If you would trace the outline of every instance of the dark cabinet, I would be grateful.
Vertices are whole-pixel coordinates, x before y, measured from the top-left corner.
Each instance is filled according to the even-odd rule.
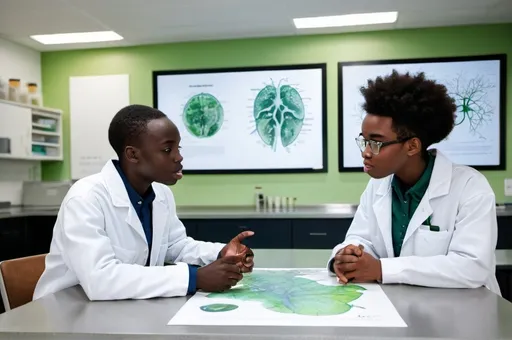
[[[498,228],[498,232],[497,249],[512,249],[512,216],[500,216],[497,218]]]
[[[20,218],[5,218],[0,220],[0,261],[21,257],[25,256],[26,252],[26,246],[25,242],[26,234],[25,230],[24,219]]]
[[[336,245],[343,241],[352,220],[350,219],[298,219],[293,221],[293,248],[300,249],[331,249]]]
[[[284,219],[248,219],[242,220],[225,219],[221,220],[206,220],[198,223],[197,234],[197,239],[203,241],[227,243],[234,237],[241,232],[245,230],[252,230],[255,234],[251,237],[246,239],[243,243],[252,248],[260,248],[277,249],[275,248],[287,249],[292,248],[292,221]]]
[[[186,230],[187,236],[192,238],[195,239],[197,238],[197,226],[198,224],[196,220],[187,220],[183,219],[182,222],[183,223]]]

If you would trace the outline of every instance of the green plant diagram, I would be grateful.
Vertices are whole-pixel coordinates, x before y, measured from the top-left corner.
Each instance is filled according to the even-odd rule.
[[[187,131],[197,138],[206,138],[214,136],[220,130],[224,120],[224,110],[218,99],[214,96],[208,93],[199,93],[190,98],[185,105],[183,112],[183,121]]]
[[[284,148],[293,143],[299,136],[303,125],[305,114],[305,110],[303,100],[297,89],[289,85],[281,85],[281,82],[276,86],[272,80],[272,85],[267,85],[259,91],[254,101],[253,110],[253,114],[256,125],[256,129],[262,141],[276,151],[278,144],[282,144]]]
[[[207,312],[225,312],[237,309],[238,307],[237,305],[231,304],[210,304],[199,307],[201,310]]]
[[[461,74],[451,81],[447,82],[447,87],[450,95],[455,99],[457,110],[455,120],[455,126],[460,125],[467,120],[470,132],[473,134],[479,134],[478,131],[485,123],[491,121],[494,114],[494,108],[490,103],[488,97],[488,91],[495,88],[495,84],[485,80],[483,76],[476,76],[467,80]]]
[[[239,286],[225,292],[208,294],[207,298],[215,298],[230,299],[242,301],[257,301],[262,303],[264,308],[275,312],[314,316],[338,315],[348,312],[352,307],[351,302],[358,299],[366,289],[362,286],[350,284],[344,285],[327,286],[310,279],[302,277],[300,271],[278,270],[274,271],[254,272],[244,276]]]

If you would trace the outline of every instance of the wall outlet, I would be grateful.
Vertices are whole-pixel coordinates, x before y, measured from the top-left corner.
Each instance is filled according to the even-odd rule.
[[[512,196],[512,179],[505,179],[505,187],[504,192],[505,196]]]

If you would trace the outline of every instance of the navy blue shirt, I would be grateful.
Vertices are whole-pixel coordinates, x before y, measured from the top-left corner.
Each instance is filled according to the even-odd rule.
[[[140,220],[147,240],[149,251],[149,255],[145,266],[149,266],[152,246],[152,205],[156,196],[151,185],[143,196],[139,195],[131,185],[122,170],[118,160],[113,160],[113,163],[121,177],[127,191],[130,200]],[[196,291],[197,271],[197,266],[189,266],[189,280],[188,293],[191,294]]]

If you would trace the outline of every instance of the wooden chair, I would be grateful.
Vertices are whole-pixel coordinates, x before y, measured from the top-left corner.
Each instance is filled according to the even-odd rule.
[[[39,255],[7,260],[0,262],[0,291],[4,306],[6,311],[16,308],[32,301],[33,294],[37,283],[45,268],[45,261],[46,253]]]

